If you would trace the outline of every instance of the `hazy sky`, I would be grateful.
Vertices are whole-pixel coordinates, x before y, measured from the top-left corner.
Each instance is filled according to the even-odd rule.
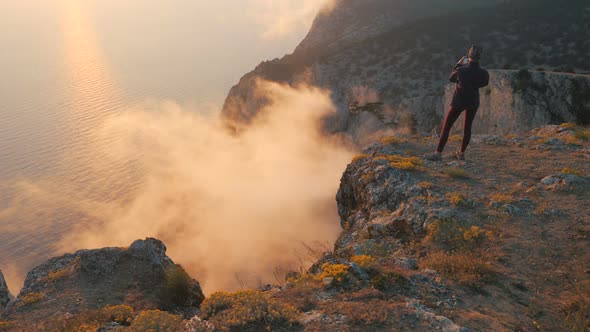
[[[123,86],[134,87],[154,81],[168,81],[173,83],[178,90],[191,90],[192,98],[197,101],[221,101],[229,88],[238,81],[241,76],[260,62],[290,53],[306,34],[315,14],[327,0],[124,0],[21,0],[17,1],[0,1],[0,40],[4,50],[0,57],[0,67],[5,74],[4,79],[24,80],[32,66],[42,71],[50,67],[59,51],[51,47],[60,43],[60,16],[69,7],[81,4],[86,17],[80,20],[89,26],[84,28],[93,32],[97,45],[114,76],[123,81]],[[155,97],[176,97],[161,91],[154,91]],[[33,62],[25,62],[25,58],[35,58]],[[180,91],[177,96],[184,96],[188,93]]]

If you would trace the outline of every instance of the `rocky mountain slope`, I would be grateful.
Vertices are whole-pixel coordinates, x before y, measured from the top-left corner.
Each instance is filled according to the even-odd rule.
[[[458,58],[464,54],[471,43],[480,43],[485,49],[482,66],[492,69],[542,68],[552,71],[590,71],[590,5],[584,0],[572,0],[556,6],[554,2],[543,0],[520,0],[488,2],[483,8],[479,2],[473,2],[475,8],[447,6],[453,1],[421,1],[409,6],[405,1],[376,0],[372,1],[341,1],[331,14],[319,15],[310,33],[293,54],[260,64],[255,70],[247,74],[231,90],[225,102],[223,114],[236,128],[246,124],[265,102],[264,96],[256,94],[254,89],[256,78],[292,83],[303,81],[329,89],[340,112],[326,122],[329,130],[348,133],[358,141],[367,131],[374,132],[387,127],[409,126],[421,132],[428,132],[439,125],[445,83],[451,69]],[[349,113],[348,104],[353,100],[383,102],[393,121],[386,123],[367,116],[359,117]],[[435,2],[447,10],[436,10]]]
[[[308,271],[287,273],[285,283],[231,293],[223,292],[212,294],[204,300],[199,286],[165,255],[165,246],[157,240],[136,241],[128,248],[85,250],[53,259],[30,272],[21,293],[0,315],[0,330],[95,331],[327,331],[587,331],[590,327],[590,207],[590,130],[570,124],[537,128],[523,136],[477,135],[464,163],[447,158],[441,163],[423,161],[420,156],[432,150],[436,142],[429,135],[387,137],[369,147],[354,159],[343,174],[337,200],[343,230],[331,252],[314,251],[318,260]],[[459,137],[450,137],[450,150],[459,144]],[[170,270],[180,272],[171,277]]]
[[[590,75],[571,74],[540,71],[514,70],[490,70],[490,85],[481,91],[481,105],[474,126],[475,132],[504,135],[511,134],[523,134],[537,127],[551,123],[590,123]],[[443,105],[449,105],[455,88],[454,83],[446,86]],[[446,107],[441,107],[439,116],[443,117]],[[462,130],[462,126],[458,125],[454,130],[458,131]]]
[[[12,297],[7,287],[7,285],[3,275],[1,271],[0,272],[0,309],[5,307],[8,304]]]

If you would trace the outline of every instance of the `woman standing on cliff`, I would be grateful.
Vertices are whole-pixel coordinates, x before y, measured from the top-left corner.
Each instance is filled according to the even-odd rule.
[[[459,160],[465,160],[464,154],[471,138],[471,131],[473,122],[480,104],[479,95],[479,89],[489,85],[489,73],[485,70],[481,68],[479,64],[482,52],[482,48],[474,44],[470,49],[467,57],[463,57],[455,67],[448,81],[456,84],[455,89],[450,108],[447,113],[444,121],[441,134],[437,148],[433,154],[427,156],[427,159],[435,161],[442,161],[442,153],[448,140],[449,134],[452,127],[463,111],[465,110],[464,131],[461,148],[456,152],[452,156]]]

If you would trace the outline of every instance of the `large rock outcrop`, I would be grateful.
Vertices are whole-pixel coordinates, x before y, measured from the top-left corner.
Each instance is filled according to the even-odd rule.
[[[188,275],[181,266],[174,263],[166,254],[166,246],[157,239],[150,238],[133,242],[129,248],[106,248],[91,250],[82,250],[51,259],[28,273],[22,290],[14,302],[9,308],[9,314],[17,314],[27,311],[33,311],[32,317],[53,314],[58,306],[62,313],[67,312],[73,313],[85,309],[101,308],[102,306],[127,303],[137,309],[146,308],[159,308],[170,309],[186,307],[197,307],[205,299],[199,283]]]
[[[523,134],[533,129],[546,124],[577,123],[590,124],[590,75],[581,75],[540,71],[490,70],[490,85],[481,90],[481,105],[474,126],[475,132],[499,135],[514,134]],[[446,88],[443,106],[449,105],[454,89],[454,84],[449,84]],[[441,108],[441,117],[445,109]],[[457,126],[457,130],[461,130],[461,126]]]
[[[369,1],[352,0],[338,2],[336,9],[329,14],[319,14],[309,34],[293,54],[260,64],[255,70],[247,74],[230,90],[223,109],[223,116],[236,127],[245,126],[267,100],[256,91],[256,79],[261,78],[273,81],[294,84],[302,81],[328,89],[339,112],[325,122],[328,131],[348,133],[355,141],[360,141],[368,134],[390,128],[409,127],[420,132],[429,132],[440,125],[445,85],[452,66],[471,44],[477,42],[485,47],[483,66],[487,68],[542,68],[555,71],[574,70],[578,72],[590,72],[590,11],[585,0],[573,0],[558,6],[547,0],[523,0],[488,2],[483,8],[481,3],[472,2],[476,8],[450,4],[454,1]],[[355,114],[349,113],[349,103],[356,100],[362,102],[382,101],[388,114],[387,121],[370,112]]]
[[[0,309],[4,308],[10,301],[11,299],[11,295],[9,291],[5,280],[3,275],[1,271],[0,272]]]

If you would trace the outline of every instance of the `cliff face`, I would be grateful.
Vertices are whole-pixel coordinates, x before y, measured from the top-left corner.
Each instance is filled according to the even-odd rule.
[[[247,74],[231,90],[224,105],[223,114],[227,120],[238,127],[247,123],[265,102],[264,96],[256,95],[253,82],[258,78],[287,83],[305,82],[329,89],[340,112],[326,122],[329,131],[347,132],[356,140],[370,133],[386,128],[410,127],[421,132],[428,132],[440,125],[445,85],[453,65],[472,43],[480,43],[485,49],[482,66],[486,68],[518,69],[543,67],[547,70],[567,70],[590,71],[590,10],[586,1],[574,0],[557,6],[552,2],[523,0],[492,2],[483,7],[474,2],[474,8],[463,6],[449,6],[449,2],[431,1],[441,5],[428,10],[427,1],[409,3],[398,1],[350,1],[341,1],[332,13],[319,15],[308,36],[293,54],[261,64],[254,71]],[[349,113],[349,103],[356,100],[362,102],[382,101],[391,121],[385,122],[369,112],[359,115]]]
[[[570,330],[587,325],[590,292],[585,288],[590,282],[588,275],[590,249],[587,242],[590,222],[586,217],[590,212],[583,202],[590,198],[589,133],[586,129],[564,125],[539,128],[524,136],[507,138],[501,136],[477,135],[467,154],[467,163],[446,158],[442,163],[423,161],[420,156],[433,150],[436,142],[423,137],[387,138],[371,146],[353,160],[343,175],[337,198],[343,231],[336,243],[334,252],[326,256],[311,270],[320,273],[329,264],[344,264],[361,284],[367,283],[382,291],[379,295],[393,302],[400,301],[411,303],[444,320],[463,327],[465,331],[529,330],[541,326],[547,330]],[[387,288],[380,284],[383,269],[389,271]],[[355,263],[365,266],[366,276],[357,273]],[[418,314],[406,306],[405,319]],[[566,286],[564,280],[575,280],[572,285]],[[401,319],[394,327],[404,326]],[[460,143],[451,141],[451,149]],[[570,306],[580,305],[580,312]]]
[[[3,275],[1,271],[0,272],[0,309],[4,308],[9,302],[11,300],[11,296],[6,283]]]
[[[522,134],[545,124],[578,123],[590,124],[590,76],[537,71],[524,71],[491,70],[490,75],[490,86],[481,90],[481,105],[474,126],[475,132],[482,133],[503,135],[510,134]],[[445,90],[440,116],[444,116],[444,112],[450,103],[454,89],[454,84],[448,84]],[[456,131],[461,130],[462,124],[456,125]]]

